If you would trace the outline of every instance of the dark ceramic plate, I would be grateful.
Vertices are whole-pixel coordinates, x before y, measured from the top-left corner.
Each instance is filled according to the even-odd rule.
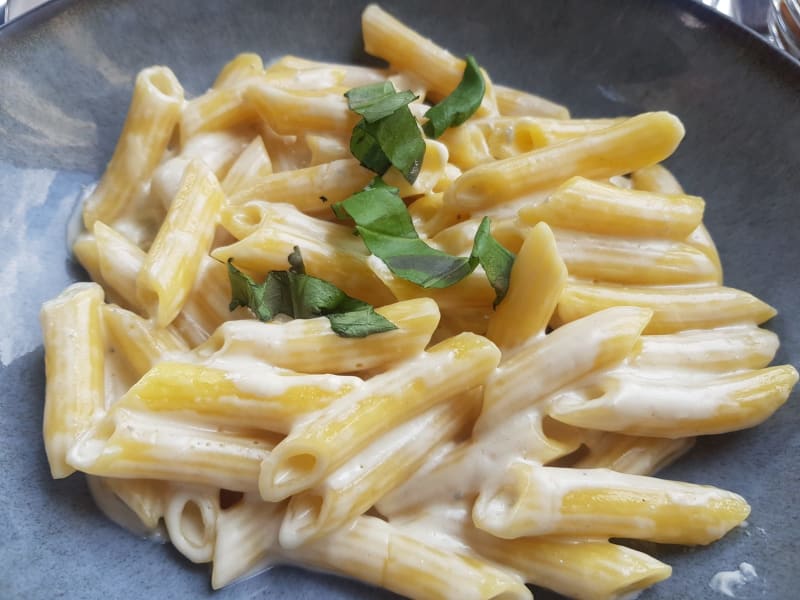
[[[110,156],[128,104],[134,73],[151,64],[169,64],[191,94],[205,90],[222,64],[244,49],[261,53],[266,60],[287,53],[321,59],[363,62],[359,16],[363,2],[172,0],[67,0],[54,2],[0,31],[0,292],[0,474],[0,599],[212,598],[206,567],[192,566],[171,549],[134,538],[105,519],[93,505],[82,477],[51,481],[40,436],[44,385],[43,356],[37,317],[40,304],[83,275],[66,250],[66,223],[81,187],[96,179]],[[707,198],[707,224],[720,248],[728,284],[750,290],[782,311],[769,325],[784,341],[777,362],[800,364],[800,244],[800,66],[743,29],[688,0],[536,0],[496,3],[476,1],[385,0],[385,7],[456,53],[474,53],[497,81],[531,90],[567,104],[577,116],[626,115],[641,111],[666,109],[682,117],[689,134],[670,165],[690,192]],[[722,597],[708,586],[713,574],[750,562],[760,577],[737,591],[737,598],[797,598],[800,521],[800,424],[796,394],[772,419],[754,430],[704,439],[694,453],[663,474],[672,478],[718,485],[744,494],[754,509],[748,525],[707,549],[657,548],[657,555],[674,566],[673,578],[640,596],[642,600]],[[216,598],[388,598],[393,596],[352,582],[281,567],[212,595]]]

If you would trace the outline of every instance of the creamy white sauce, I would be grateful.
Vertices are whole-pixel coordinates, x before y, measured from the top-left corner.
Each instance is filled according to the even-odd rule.
[[[728,597],[735,598],[738,591],[745,585],[758,579],[758,575],[755,569],[750,563],[741,562],[737,570],[731,571],[721,571],[715,574],[711,579],[708,586],[715,591]]]

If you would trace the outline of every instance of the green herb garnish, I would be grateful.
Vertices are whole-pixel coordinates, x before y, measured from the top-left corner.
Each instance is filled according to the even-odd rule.
[[[425,152],[425,144],[416,121],[407,105],[416,98],[410,91],[397,92],[390,81],[352,88],[345,95],[348,99],[349,108],[363,117],[351,132],[350,150],[363,166],[382,176],[393,164],[409,183],[413,183],[418,175]]]
[[[372,254],[380,258],[395,275],[426,288],[441,288],[448,287],[460,281],[472,272],[479,264],[483,267],[489,281],[496,293],[495,306],[502,300],[508,289],[510,272],[515,256],[501,245],[491,236],[489,218],[484,218],[475,235],[472,252],[469,257],[456,257],[430,247],[417,234],[406,206],[398,194],[398,189],[387,185],[377,176],[364,190],[333,206],[334,213],[340,218],[351,217],[355,222],[357,231]]]
[[[452,93],[439,103],[427,111],[425,115],[429,120],[424,124],[423,128],[428,137],[439,138],[447,128],[457,126],[465,122],[479,107],[485,94],[485,83],[479,67],[473,56],[467,55],[465,69],[461,81]]]
[[[268,322],[278,314],[285,314],[294,318],[305,319],[323,316],[327,317],[334,332],[341,337],[365,337],[372,334],[397,329],[396,325],[378,313],[367,303],[349,296],[329,282],[306,274],[302,257],[299,248],[295,246],[288,258],[290,269],[286,271],[271,271],[262,284],[258,284],[251,278],[233,265],[233,258],[228,259],[228,270],[232,297],[229,307],[231,311],[240,306],[248,307],[260,321]]]

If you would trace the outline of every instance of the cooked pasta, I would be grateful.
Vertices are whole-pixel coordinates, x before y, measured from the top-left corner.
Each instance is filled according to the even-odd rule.
[[[95,283],[76,283],[41,308],[47,378],[43,436],[53,478],[84,471],[102,509],[137,533],[163,532],[190,561],[211,564],[214,589],[281,563],[326,570],[419,599],[531,599],[530,583],[584,600],[611,600],[669,578],[671,567],[610,537],[692,545],[712,543],[744,520],[751,510],[743,497],[720,488],[660,479],[654,473],[690,450],[696,436],[754,427],[779,410],[799,378],[794,366],[770,366],[779,344],[776,334],[759,327],[777,311],[746,291],[723,286],[719,257],[702,220],[707,201],[688,194],[662,165],[685,135],[677,115],[655,112],[610,119],[572,119],[565,107],[525,91],[494,84],[471,56],[461,60],[372,4],[362,13],[365,50],[390,63],[387,69],[333,64],[287,56],[266,65],[254,54],[241,54],[224,67],[209,91],[191,100],[166,66],[147,69],[138,76],[128,117],[107,171],[84,205],[85,230],[73,250]]]

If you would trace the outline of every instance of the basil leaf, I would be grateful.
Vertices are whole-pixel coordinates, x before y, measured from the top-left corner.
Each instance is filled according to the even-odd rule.
[[[496,294],[495,306],[502,300],[507,290],[514,254],[508,251],[491,236],[489,219],[485,218],[481,223],[476,234],[472,252],[469,257],[455,257],[429,246],[419,238],[405,204],[399,196],[397,188],[390,187],[379,178],[375,178],[366,189],[335,205],[333,210],[340,219],[349,214],[355,222],[357,230],[370,252],[382,260],[395,275],[425,288],[444,288],[459,282],[481,263]]]
[[[508,290],[511,270],[516,256],[504,247],[491,235],[489,217],[484,217],[475,235],[471,255],[477,257],[486,274],[488,280],[495,291],[496,297],[492,306],[496,307],[504,298]]]
[[[247,275],[234,267],[232,258],[227,262],[232,295],[230,310],[243,306],[250,308],[260,321],[270,321],[277,314],[285,314],[295,318],[306,319],[321,316],[327,317],[334,332],[341,337],[364,337],[371,334],[397,329],[396,325],[374,311],[373,307],[367,303],[349,296],[329,282],[305,274],[305,269],[299,248],[295,247],[289,257],[290,269],[286,271],[270,271],[263,284],[257,284]]]
[[[384,174],[391,165],[395,166],[403,175],[406,180],[413,183],[418,175],[425,152],[425,144],[416,120],[407,105],[417,97],[410,91],[396,92],[392,83],[387,81],[354,88],[345,93],[350,109],[364,117],[354,127],[350,142],[350,150],[363,166],[380,175]]]
[[[362,116],[367,123],[372,123],[388,116],[418,98],[410,91],[397,92],[391,81],[387,81],[354,88],[345,93],[350,109]]]
[[[473,56],[469,55],[466,58],[466,65],[462,79],[453,92],[439,103],[427,111],[425,115],[429,120],[424,124],[423,128],[428,137],[439,138],[447,128],[457,126],[463,123],[477,110],[481,103],[485,92],[485,83],[479,67]]]

